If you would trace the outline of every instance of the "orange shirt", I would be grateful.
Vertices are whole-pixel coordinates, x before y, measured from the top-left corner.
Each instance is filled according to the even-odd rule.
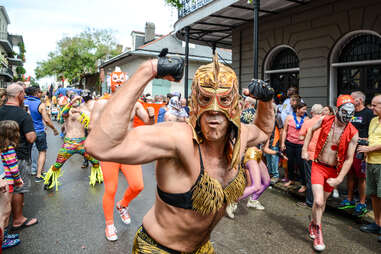
[[[319,129],[315,131],[310,141],[309,145],[307,149],[309,155],[309,159],[312,160],[313,160],[315,152],[316,145],[320,134],[320,129]],[[302,136],[306,136],[307,134],[308,129],[309,129],[317,122],[318,122],[321,117],[321,115],[317,115],[312,118],[305,121],[301,128],[300,132],[298,133]]]

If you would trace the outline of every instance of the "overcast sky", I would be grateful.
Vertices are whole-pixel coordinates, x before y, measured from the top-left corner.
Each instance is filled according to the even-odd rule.
[[[113,30],[117,42],[125,47],[131,45],[130,34],[132,30],[143,31],[147,21],[154,22],[156,27],[156,33],[162,34],[166,34],[173,30],[173,25],[177,18],[177,11],[165,4],[165,0],[0,0],[0,4],[6,8],[11,23],[8,27],[9,34],[22,34],[26,49],[26,62],[24,65],[27,71],[27,75],[34,75],[34,71],[37,62],[47,59],[48,53],[55,50],[57,42],[66,35],[74,35],[79,33],[88,27],[93,28],[108,28]]]

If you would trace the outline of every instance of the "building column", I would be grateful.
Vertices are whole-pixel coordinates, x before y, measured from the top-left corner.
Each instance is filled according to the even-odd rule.
[[[188,25],[185,29],[185,36],[186,40],[185,51],[185,65],[184,90],[184,96],[187,101],[188,99],[188,81],[189,63],[189,34],[190,28]]]
[[[254,64],[253,77],[254,79],[258,79],[258,43],[259,39],[258,26],[259,13],[260,5],[260,0],[253,0],[254,9],[253,28],[253,58]]]

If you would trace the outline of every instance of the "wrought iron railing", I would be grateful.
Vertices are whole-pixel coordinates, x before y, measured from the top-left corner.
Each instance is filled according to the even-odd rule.
[[[179,19],[184,17],[195,11],[200,8],[215,0],[182,0],[181,2],[182,6],[178,11],[178,17]]]
[[[12,79],[13,77],[13,72],[11,68],[4,67],[0,67],[0,74],[8,74]]]
[[[6,32],[0,32],[0,40],[8,41],[11,46],[12,49],[13,46],[11,36]]]

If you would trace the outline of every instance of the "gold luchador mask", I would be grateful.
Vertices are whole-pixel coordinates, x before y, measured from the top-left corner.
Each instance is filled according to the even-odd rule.
[[[215,111],[222,112],[227,118],[230,121],[231,125],[229,136],[229,147],[227,147],[228,159],[233,167],[237,166],[239,161],[240,131],[240,115],[239,102],[238,81],[235,73],[231,68],[219,63],[217,55],[215,55],[212,63],[199,67],[194,76],[192,86],[192,90],[191,109],[189,121],[194,131],[194,138],[198,143],[202,143],[203,138],[199,124],[199,120],[202,114],[207,111]]]

